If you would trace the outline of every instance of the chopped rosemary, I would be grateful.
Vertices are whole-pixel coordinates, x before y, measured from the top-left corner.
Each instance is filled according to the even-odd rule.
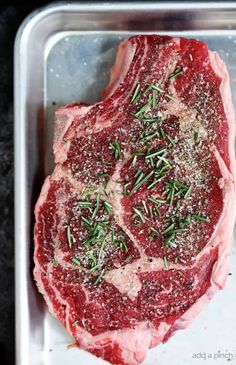
[[[140,85],[139,82],[136,86],[131,99],[131,103],[135,104],[138,100],[140,96],[140,91],[139,93],[140,89]]]
[[[73,244],[73,238],[71,234],[70,226],[67,226],[67,239],[69,246],[69,248],[71,248]]]
[[[127,193],[127,186],[131,183],[129,182],[125,182],[127,183],[123,184],[122,193],[122,194],[124,197]]]
[[[148,210],[146,203],[143,199],[142,202],[144,209],[147,214],[149,213]]]
[[[132,161],[130,167],[132,167],[136,166],[137,160],[138,157],[141,156],[145,155],[145,152],[139,151],[134,151],[133,153],[132,151],[132,156],[134,156]]]
[[[140,172],[140,174],[139,174],[137,179],[135,183],[135,184],[139,184],[139,183],[145,175],[144,173]]]
[[[92,202],[82,201],[83,202],[79,202],[80,209],[81,208],[90,208],[92,206]]]
[[[106,189],[109,181],[109,174],[107,173],[103,173],[99,174],[100,179],[101,178],[104,178],[105,181],[103,186],[104,188],[105,189]]]
[[[95,271],[99,268],[100,268],[101,264],[99,262],[97,265],[93,266],[90,268],[90,272],[94,272]]]
[[[148,123],[152,124],[158,121],[158,118],[156,117],[154,118],[145,118],[141,120],[145,123]]]
[[[150,107],[150,101],[149,101],[145,104],[135,113],[134,114],[135,117],[139,117],[139,116],[147,111]]]
[[[176,102],[176,99],[172,96],[170,94],[166,93],[164,89],[161,88],[157,85],[151,84],[150,83],[148,87],[150,87],[152,89],[161,93],[164,93],[166,97],[170,99],[171,100]],[[145,91],[146,92],[149,90]]]
[[[166,201],[166,200],[158,198],[155,198],[155,199],[151,197],[148,197],[148,200],[152,202],[158,206],[165,203]]]
[[[165,93],[165,90],[159,87],[158,85],[151,84],[149,85],[150,87],[151,88],[161,93]]]
[[[172,72],[168,78],[170,80],[174,79],[175,78],[183,72],[183,68],[181,67],[177,68],[174,72]]]
[[[86,329],[86,319],[84,317],[81,321],[84,328]]]
[[[137,161],[137,156],[134,156],[132,161],[130,167],[134,167],[136,165]]]
[[[157,156],[158,156],[164,153],[165,151],[166,153],[166,148],[163,148],[153,153],[149,154],[146,155],[145,159],[149,159],[154,157]]]
[[[114,142],[109,144],[109,148],[113,150],[114,152],[114,156],[117,160],[118,159],[120,158],[122,154],[121,155],[121,151],[119,143],[117,139],[115,139]]]
[[[83,242],[83,243],[85,246],[89,246],[90,244],[95,242],[97,239],[98,238],[96,233],[93,233],[93,235],[86,238]]]
[[[92,235],[87,237],[83,242],[83,243],[85,246],[89,246],[99,240],[98,238],[98,234],[97,232],[93,232],[93,234]]]
[[[73,327],[77,325],[78,321],[79,320],[77,320],[73,322],[72,325]]]
[[[134,156],[144,156],[145,154],[145,152],[139,151],[133,151],[132,154]]]
[[[173,230],[173,229],[175,225],[175,223],[174,223],[170,224],[170,225],[166,227],[164,231],[162,231],[162,234],[165,234],[172,230]]]
[[[96,286],[101,280],[104,275],[105,271],[104,269],[103,269],[97,278],[94,282],[93,285]]]
[[[102,177],[108,177],[110,175],[107,173],[100,173],[99,176]]]
[[[98,212],[100,203],[100,194],[98,193],[97,192],[96,205],[92,215],[92,219],[94,219],[96,216]]]
[[[139,177],[139,176],[142,172],[139,170],[137,170],[134,176],[135,178]]]
[[[139,179],[138,183],[136,182],[134,186],[129,193],[129,196],[136,192],[142,185],[146,183],[153,174],[155,172],[151,171],[149,174],[142,176],[141,180]]]
[[[59,263],[58,264],[58,259],[56,258],[54,258],[53,262],[53,266],[56,267],[57,267]]]
[[[124,195],[124,197],[127,193],[127,186],[131,183],[128,181],[117,181],[115,182],[122,185],[122,195]]]
[[[152,96],[152,105],[153,109],[156,109],[157,105],[157,95],[156,91],[153,91]]]
[[[194,135],[194,141],[197,142],[199,141],[200,137],[200,133],[199,132],[195,132]]]
[[[168,270],[169,268],[168,260],[167,259],[165,255],[163,258],[164,268]]]
[[[72,260],[72,262],[78,266],[81,266],[81,264],[79,260],[77,258],[73,257]]]
[[[173,139],[168,135],[166,135],[166,137],[169,141],[170,142],[168,146],[172,146],[170,145],[175,146],[175,143]]]
[[[112,227],[107,223],[109,222],[104,221],[100,221],[97,223],[98,225],[99,226],[106,229],[111,230],[112,230]]]
[[[159,132],[157,130],[156,132],[146,135],[142,136],[140,139],[140,141],[149,141],[154,138],[154,137],[159,136]]]
[[[146,219],[142,212],[137,208],[135,207],[133,207],[133,209],[136,214],[132,216],[134,217],[133,218],[137,217],[135,216],[138,215],[143,223],[147,222],[146,221]]]
[[[124,247],[124,251],[127,253],[128,252],[128,248],[126,243],[123,239],[122,242],[122,247]]]
[[[92,225],[91,221],[90,221],[83,216],[81,216],[81,220],[82,220],[87,230],[88,228],[88,230],[91,229]]]
[[[175,235],[173,233],[172,235],[166,238],[165,241],[166,245],[172,248],[176,248],[177,246],[178,245],[174,242],[173,241]]]
[[[160,211],[159,210],[156,206],[153,211],[154,211],[154,215],[157,216],[161,215],[160,214]]]
[[[166,153],[161,156],[157,156],[158,160],[156,164],[156,168],[160,167],[161,163],[164,162],[170,169],[171,165],[169,159],[168,159],[164,156],[166,156]]]
[[[71,259],[74,264],[78,266],[83,266],[84,260],[86,263],[86,268],[89,264],[89,269],[92,274],[102,269],[103,262],[105,254],[105,245],[110,243],[114,244],[127,253],[128,251],[128,247],[124,239],[115,233],[115,228],[109,225],[109,220],[103,220],[97,216],[99,209],[103,207],[107,211],[109,215],[113,206],[113,205],[107,201],[101,201],[101,194],[97,193],[95,204],[93,202],[94,210],[90,209],[90,218],[82,216],[81,215],[81,219],[87,231],[87,234],[82,242],[87,249],[80,262],[75,256]],[[95,286],[101,279],[101,274],[104,273],[104,269],[97,278],[95,282]],[[84,207],[88,206],[87,202],[81,202]]]
[[[189,187],[189,186],[181,182],[174,180],[171,181],[177,186],[175,187],[186,189],[190,188]]]
[[[174,200],[175,192],[175,185],[171,186],[173,187],[170,187],[167,197],[169,198],[170,202],[170,206],[172,206]]]
[[[177,102],[177,101],[174,97],[167,93],[165,93],[165,96],[169,99],[175,102]]]
[[[148,85],[145,90],[144,89],[143,95],[146,95],[149,90],[151,89],[151,85],[149,83]]]
[[[120,249],[124,250],[127,254],[128,251],[128,248],[126,243],[124,239],[122,237],[118,237],[118,239],[114,240],[115,245],[119,245]]]
[[[190,196],[192,190],[192,186],[189,186],[189,187],[186,192],[184,196],[184,200],[185,198],[187,200]]]
[[[166,140],[166,135],[163,129],[164,128],[160,128],[160,133],[163,140]]]
[[[190,215],[186,215],[188,216],[183,220],[181,220],[179,224],[181,228],[182,227],[187,226],[191,224],[191,216]]]
[[[111,212],[111,210],[113,207],[109,202],[105,201],[103,203],[106,210],[109,215]]]
[[[170,166],[164,165],[166,166],[161,167],[163,168],[157,169],[156,168],[154,169],[155,175],[162,175],[167,171],[165,170],[169,170]],[[168,163],[169,165],[169,161],[168,159]]]
[[[148,185],[147,189],[150,190],[151,189],[159,182],[164,178],[164,176],[162,177],[157,178],[155,177],[152,182],[152,183]]]
[[[149,214],[152,219],[153,217],[153,210],[152,206],[149,206]]]
[[[166,186],[167,198],[168,198],[170,202],[170,206],[172,206],[174,199],[175,198],[180,197],[178,196],[182,195],[184,199],[188,199],[190,195],[192,189],[191,186],[186,185],[181,182],[179,182],[175,180],[170,180],[166,182],[165,181]]]
[[[150,237],[154,237],[159,235],[159,233],[155,228],[151,227],[150,226],[150,230],[151,232],[149,234]]]
[[[207,222],[209,221],[208,217],[204,216],[200,213],[196,213],[198,214],[192,214],[192,217],[197,220]]]
[[[92,268],[97,265],[97,260],[93,253],[93,250],[91,250],[87,252],[87,255],[90,261],[92,261]]]

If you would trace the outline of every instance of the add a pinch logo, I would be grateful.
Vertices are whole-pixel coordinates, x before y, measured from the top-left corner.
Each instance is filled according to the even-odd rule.
[[[193,353],[192,358],[195,359],[200,360],[198,359],[205,360],[212,359],[217,361],[218,360],[222,360],[231,361],[235,359],[236,359],[236,351],[232,352],[231,352],[227,350],[223,351],[219,350],[216,352],[203,352]]]

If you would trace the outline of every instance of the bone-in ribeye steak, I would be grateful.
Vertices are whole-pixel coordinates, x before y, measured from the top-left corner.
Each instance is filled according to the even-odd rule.
[[[51,176],[46,179],[36,206],[34,269],[35,280],[51,311],[75,338],[77,346],[114,364],[136,365],[143,361],[148,349],[168,339],[176,330],[186,327],[202,309],[217,289],[223,288],[228,272],[229,246],[233,229],[235,214],[235,160],[234,151],[235,121],[231,99],[228,74],[225,65],[216,53],[209,51],[205,43],[196,40],[153,35],[140,35],[121,42],[109,84],[103,94],[101,101],[91,106],[74,103],[59,109],[56,113],[54,149],[56,166]]]

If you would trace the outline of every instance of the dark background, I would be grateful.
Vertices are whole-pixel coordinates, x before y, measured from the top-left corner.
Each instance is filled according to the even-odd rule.
[[[8,3],[1,2],[0,11],[0,352],[1,356],[0,361],[1,365],[12,365],[15,363],[14,358],[14,278],[14,208],[13,185],[13,52],[14,40],[16,32],[23,19],[33,10],[40,6],[49,3],[41,1],[32,1],[29,6],[19,1],[15,4],[8,1]]]
[[[10,365],[15,363],[14,358],[14,349],[15,345],[14,340],[14,224],[13,167],[13,49],[16,32],[23,19],[33,10],[50,2],[47,1],[33,1],[29,4],[25,4],[21,1],[15,2],[7,2],[1,1],[0,12],[0,343],[1,365]],[[215,3],[217,7],[217,1]]]

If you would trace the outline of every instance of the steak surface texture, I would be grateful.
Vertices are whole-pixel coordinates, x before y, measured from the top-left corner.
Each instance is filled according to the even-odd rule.
[[[93,105],[74,103],[59,109],[56,113],[54,148],[56,166],[52,174],[46,178],[35,209],[35,227],[34,276],[39,290],[43,295],[51,312],[75,339],[76,346],[106,360],[112,364],[135,365],[142,363],[149,348],[166,341],[176,330],[185,328],[205,306],[217,290],[223,288],[229,271],[229,252],[235,217],[235,157],[234,153],[235,121],[227,70],[217,53],[209,51],[205,43],[197,40],[154,35],[132,37],[120,43],[115,64],[111,71],[110,82],[104,91],[100,101]]]

